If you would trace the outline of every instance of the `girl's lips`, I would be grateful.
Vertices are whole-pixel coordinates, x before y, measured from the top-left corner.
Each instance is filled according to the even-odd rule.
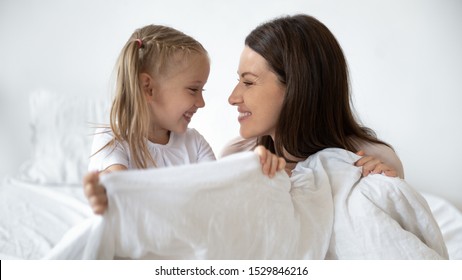
[[[239,123],[240,122],[246,119],[252,115],[252,113],[248,112],[239,112],[238,119]]]
[[[194,114],[193,112],[185,112],[187,113],[183,113],[185,114],[183,115],[185,119],[189,122],[190,122]]]

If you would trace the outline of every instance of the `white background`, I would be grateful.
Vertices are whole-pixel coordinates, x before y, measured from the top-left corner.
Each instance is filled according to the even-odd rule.
[[[423,279],[430,278],[434,279],[459,280],[461,275],[460,268],[460,261],[456,260],[446,261],[411,260],[389,260],[385,261],[375,260],[339,260],[333,261],[311,260],[208,260],[201,261],[193,260],[144,260],[140,261],[128,260],[88,260],[84,261],[78,260],[55,261],[45,260],[36,261],[26,260],[3,260],[2,265],[2,280],[19,279],[53,280],[72,279],[103,279],[124,280],[128,279],[147,280],[184,280],[205,279],[234,280],[251,279],[260,280],[299,279],[322,280],[326,279],[369,280],[372,275],[375,280],[402,279]],[[205,275],[168,275],[156,275],[156,270],[162,268],[167,269],[175,269],[175,271],[190,269],[214,270],[217,275],[221,268],[229,271],[235,269],[239,270],[239,276],[233,275],[218,275],[213,276]],[[286,276],[281,274],[251,275],[250,270],[258,267],[261,271],[267,267],[296,269],[295,275]],[[305,276],[302,271],[309,272]],[[297,276],[298,269],[302,272]]]
[[[109,1],[97,0],[0,0],[0,177],[16,173],[19,165],[30,155],[30,133],[28,123],[28,95],[34,90],[45,89],[65,94],[97,94],[109,95],[110,78],[117,55],[128,38],[136,28],[152,23],[169,25],[195,37],[206,47],[212,60],[211,72],[205,94],[206,107],[196,114],[191,126],[197,128],[208,140],[217,155],[227,141],[238,134],[237,111],[226,102],[236,82],[238,61],[245,36],[260,23],[284,14],[307,13],[324,22],[336,36],[343,48],[349,64],[355,108],[363,123],[376,131],[379,137],[394,146],[404,165],[407,181],[420,190],[438,194],[462,208],[461,174],[462,146],[462,0],[395,0],[383,1],[349,0],[318,1],[312,0],[259,1],[239,0],[230,1],[196,0],[192,1],[122,0]]]

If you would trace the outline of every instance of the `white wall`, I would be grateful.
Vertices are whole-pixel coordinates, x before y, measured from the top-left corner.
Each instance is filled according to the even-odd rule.
[[[205,96],[207,106],[197,114],[191,125],[201,131],[209,141],[217,154],[226,141],[238,134],[237,111],[227,104],[227,99],[236,81],[237,64],[245,35],[260,23],[280,15],[302,12],[313,15],[325,23],[337,37],[344,49],[350,66],[355,106],[364,123],[374,129],[382,139],[391,143],[396,149],[404,164],[407,180],[420,190],[439,194],[462,208],[462,183],[458,176],[462,169],[459,164],[462,157],[462,82],[462,0],[321,1],[273,1],[267,0],[251,1],[245,0],[225,1],[203,0],[187,1],[123,0],[114,1],[92,0],[45,0],[41,1],[11,0],[0,0],[0,175],[13,174],[30,153],[27,104],[27,97],[31,91],[41,88],[63,93],[107,94],[112,69],[118,52],[134,29],[150,23],[170,25],[187,33],[201,41],[208,50],[212,59],[212,68]]]

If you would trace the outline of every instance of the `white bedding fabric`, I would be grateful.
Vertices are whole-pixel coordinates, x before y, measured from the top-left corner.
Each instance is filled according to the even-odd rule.
[[[279,173],[273,180],[261,174],[258,157],[252,153],[243,153],[215,162],[169,168],[114,173],[102,178],[109,195],[109,207],[103,218],[96,217],[92,221],[74,229],[51,253],[47,258],[96,259],[129,258],[208,259],[323,259],[329,243],[333,211],[329,185],[299,185],[292,187],[286,173]]]
[[[39,90],[31,93],[29,100],[31,139],[32,152],[29,159],[22,164],[19,171],[19,178],[23,181],[38,184],[60,186],[68,186],[72,184],[80,188],[82,178],[86,172],[89,164],[89,157],[95,128],[108,123],[109,96],[79,93],[70,95],[46,90]]]
[[[448,259],[448,255],[444,240],[438,225],[425,199],[402,179],[389,177],[380,174],[372,175],[361,178],[360,169],[352,164],[360,158],[354,154],[340,149],[327,149],[317,155],[318,161],[307,160],[302,165],[315,170],[319,169],[318,165],[323,165],[322,169],[327,171],[333,194],[335,214],[335,219],[331,242],[326,258],[331,259]]]
[[[72,227],[80,223],[92,215],[91,210],[83,195],[82,189],[75,186],[62,186],[58,187],[54,186],[33,184],[9,178],[4,180],[0,186],[0,259],[40,259],[53,248],[67,231]]]
[[[216,162],[170,168],[113,173],[102,178],[109,195],[109,209],[103,217],[94,217],[71,230],[45,258],[52,259],[166,258],[171,259],[322,259],[326,258],[357,259],[444,259],[449,257],[441,233],[425,200],[402,180],[378,175],[361,178],[360,169],[351,164],[359,158],[351,153],[338,149],[326,149],[298,165],[290,178],[282,172],[273,179],[269,179],[261,173],[257,156],[251,152],[228,157]]]
[[[442,233],[448,250],[449,258],[452,259],[462,260],[462,212],[460,211],[453,205],[446,200],[440,197],[433,194],[428,193],[424,193],[423,196],[427,201],[431,209],[434,216],[437,221]]]

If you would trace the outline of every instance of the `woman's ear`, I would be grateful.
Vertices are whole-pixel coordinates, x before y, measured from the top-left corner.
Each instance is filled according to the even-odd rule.
[[[153,80],[149,74],[145,73],[141,73],[139,76],[139,80],[140,88],[147,98],[152,98],[153,94]]]

